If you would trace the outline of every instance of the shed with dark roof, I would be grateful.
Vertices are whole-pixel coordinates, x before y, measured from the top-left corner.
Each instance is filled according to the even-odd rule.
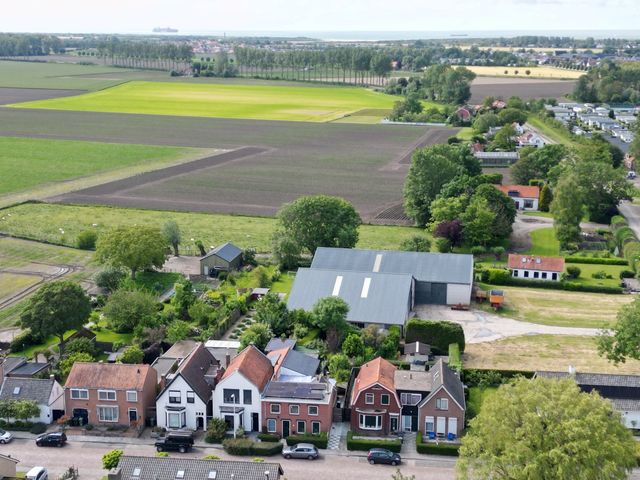
[[[242,250],[238,247],[228,242],[213,249],[200,259],[200,271],[201,275],[210,276],[215,276],[222,271],[227,272],[237,270],[242,266]]]

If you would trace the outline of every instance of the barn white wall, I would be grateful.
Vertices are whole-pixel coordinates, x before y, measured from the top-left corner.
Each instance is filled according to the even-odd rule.
[[[447,305],[454,305],[458,304],[469,305],[471,298],[471,284],[447,284]]]

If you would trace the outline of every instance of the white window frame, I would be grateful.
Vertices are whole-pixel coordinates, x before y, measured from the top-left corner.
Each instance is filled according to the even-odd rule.
[[[179,390],[169,390],[168,395],[168,400],[170,404],[181,404],[182,402],[182,392]],[[177,395],[178,401],[176,402],[172,401],[171,398],[175,398]]]
[[[70,390],[70,398],[74,400],[88,400],[89,398],[89,393],[88,389],[79,389],[73,388],[71,389]]]
[[[312,421],[311,424],[311,433],[314,434],[320,434],[322,430],[321,429],[321,422],[319,421]],[[313,431],[315,430],[315,426],[317,426],[317,432]]]
[[[133,391],[129,390],[130,391],[126,391],[126,396],[127,402],[129,402],[136,403],[138,400],[138,392],[134,390]],[[130,398],[133,396],[133,399]]]
[[[281,412],[281,405],[279,404],[270,404],[270,413],[273,414],[280,414]]]
[[[191,391],[187,391],[186,394],[186,403],[189,403],[194,404],[195,402],[195,392]]]
[[[449,409],[448,404],[448,399],[446,398],[437,398],[436,401],[436,409],[439,410],[446,411]]]
[[[319,414],[319,407],[316,405],[309,405],[308,408],[308,415],[311,416],[318,416]],[[311,409],[315,409],[315,413],[312,413]]]
[[[380,397],[380,401],[381,405],[390,405],[390,394],[386,393],[382,393]],[[386,395],[387,400],[386,404],[383,399],[385,398]]]
[[[167,427],[170,428],[182,428],[184,425],[184,412],[166,412],[167,416],[166,421],[167,419]],[[178,421],[178,426],[175,426],[171,425],[171,420],[172,416],[178,416],[179,422]]]
[[[367,430],[381,430],[382,428],[382,415],[378,415],[364,414],[360,413],[359,416],[359,425],[360,429]],[[374,427],[370,427],[366,426],[366,417],[374,417],[377,419],[376,422],[376,426]]]
[[[116,390],[105,390],[99,389],[98,391],[97,389],[98,399],[100,401],[117,401],[117,394]],[[113,394],[113,398],[108,398],[112,395],[110,394]]]
[[[306,433],[306,421],[304,420],[297,420],[296,425],[297,434],[302,434]],[[302,430],[299,429],[300,425],[304,426],[303,427]]]
[[[138,422],[140,419],[137,408],[129,407],[127,413],[127,419],[130,423],[131,422],[130,415],[131,412],[134,411],[136,412],[136,420],[134,421]]]
[[[365,404],[374,404],[375,402],[375,395],[372,393],[365,393]]]
[[[401,393],[401,401],[402,405],[410,406],[414,406],[421,402],[422,397],[420,394],[412,393]]]
[[[300,413],[300,406],[297,404],[290,404],[289,407],[289,414],[292,415],[299,415]],[[295,409],[298,411],[293,411]]]
[[[272,418],[268,419],[267,420],[267,432],[270,433],[275,433],[277,430],[277,423],[276,419],[270,419]],[[273,425],[273,427],[270,426]]]
[[[425,433],[434,432],[436,427],[435,422],[435,417],[431,416],[426,416],[425,419]],[[427,428],[430,423],[431,425],[431,429]]]
[[[118,406],[110,405],[97,405],[97,413],[98,421],[102,423],[117,423],[119,420],[119,408]],[[104,418],[101,418],[101,415],[102,409],[110,409],[115,411],[115,419],[108,420]]]

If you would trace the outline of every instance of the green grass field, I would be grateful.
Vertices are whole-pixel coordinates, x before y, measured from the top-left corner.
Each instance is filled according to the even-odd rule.
[[[37,283],[41,279],[35,276],[34,276],[0,272],[0,299],[6,298],[23,290]]]
[[[195,254],[191,238],[203,241],[206,246],[217,245],[226,241],[230,241],[243,248],[252,247],[261,252],[271,252],[271,239],[276,223],[275,218],[174,212],[118,208],[95,206],[72,206],[32,203],[0,210],[0,232],[20,237],[62,245],[74,246],[78,234],[84,230],[94,228],[99,231],[121,225],[141,225],[161,227],[167,220],[174,219],[180,226],[184,243],[182,247],[183,253]],[[403,240],[417,234],[424,234],[422,229],[409,227],[362,225],[360,229],[360,239],[358,246],[365,248],[396,249]],[[61,227],[65,233],[60,232]]]
[[[169,147],[89,142],[32,138],[0,137],[0,197],[9,193],[19,192],[45,185],[57,184],[75,178],[84,177],[136,166],[154,167],[167,164],[189,155],[196,155],[197,149]]]
[[[364,89],[351,87],[340,88],[330,87],[293,87],[229,84],[202,84],[134,81],[107,89],[77,96],[15,104],[14,107],[62,110],[108,112],[187,116],[325,122],[340,118],[350,113],[365,109],[390,109],[398,98]]]
[[[531,237],[533,244],[531,249],[525,253],[532,255],[551,256],[558,256],[560,253],[560,245],[556,238],[554,229],[552,228],[544,228],[531,232]]]

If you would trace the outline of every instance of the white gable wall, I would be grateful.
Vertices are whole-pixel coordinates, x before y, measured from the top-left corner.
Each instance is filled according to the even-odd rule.
[[[193,430],[197,430],[197,417],[203,417],[203,424],[206,429],[207,419],[206,415],[207,411],[205,402],[194,392],[194,403],[187,403],[187,392],[193,392],[192,388],[188,384],[181,375],[178,375],[156,400],[156,409],[157,425],[169,429],[169,420],[167,407],[184,407],[185,419],[185,428]],[[169,403],[169,391],[180,391],[180,403]],[[170,412],[173,413],[181,413],[179,412]]]
[[[255,428],[259,429],[262,424],[261,411],[261,393],[256,386],[252,383],[237,370],[228,377],[217,384],[214,393],[214,397],[213,416],[224,419],[228,415],[233,415],[233,413],[225,412],[220,412],[220,407],[235,407],[237,412],[236,415],[237,418],[235,426],[236,430],[240,425],[240,417],[242,417],[242,426],[246,431],[250,431],[252,427],[252,413],[258,414],[258,422]],[[224,403],[224,389],[238,389],[240,398],[234,403]],[[251,390],[251,404],[243,404],[244,399],[243,390]],[[238,411],[243,409],[242,414]]]

